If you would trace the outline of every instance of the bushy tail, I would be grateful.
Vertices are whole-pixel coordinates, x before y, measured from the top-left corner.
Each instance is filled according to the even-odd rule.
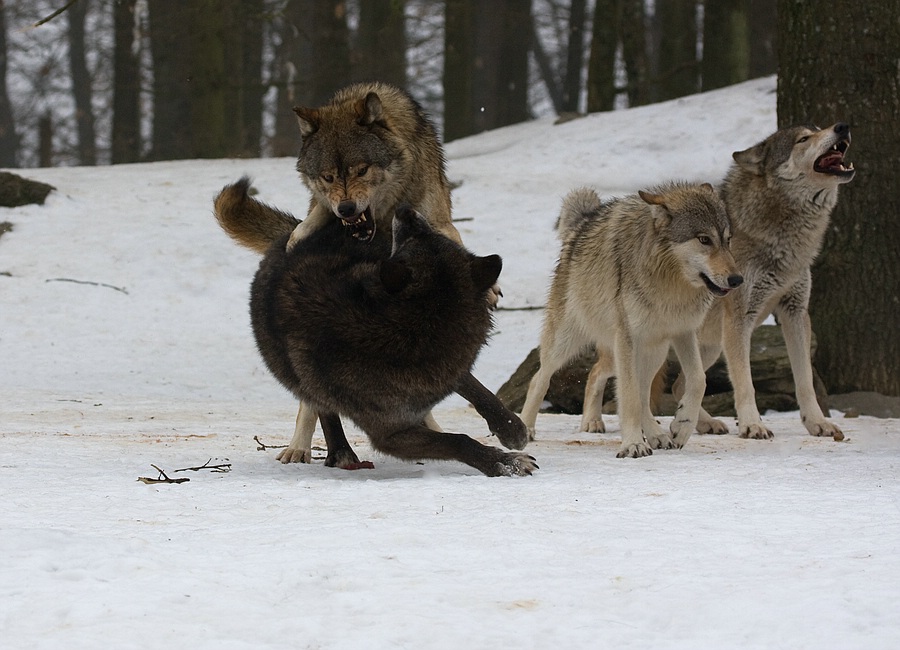
[[[248,196],[251,180],[245,176],[235,183],[224,187],[214,201],[214,210],[217,221],[226,233],[242,245],[260,253],[265,253],[273,241],[282,236],[291,232],[300,221],[293,216]]]
[[[579,188],[570,192],[564,199],[560,214],[555,225],[559,238],[564,242],[568,241],[574,233],[578,231],[585,220],[595,217],[601,210],[603,204],[599,196],[592,188]]]

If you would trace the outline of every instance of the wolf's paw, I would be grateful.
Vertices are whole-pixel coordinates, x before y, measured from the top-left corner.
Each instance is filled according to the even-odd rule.
[[[840,441],[844,440],[844,435],[841,429],[831,422],[827,420],[812,422],[804,419],[803,422],[810,435],[820,437],[831,437],[836,441]]]
[[[699,421],[697,425],[697,432],[701,434],[718,435],[726,435],[729,431],[728,426],[718,419],[710,418],[711,419]]]
[[[670,424],[670,431],[672,435],[675,448],[681,449],[688,441],[696,427],[695,423],[690,420],[684,420],[674,419]]]
[[[493,464],[485,474],[489,476],[531,476],[535,470],[539,469],[534,457],[521,453],[504,453],[500,460]]]
[[[359,459],[353,450],[347,446],[333,451],[329,451],[324,463],[325,467],[333,467],[345,469],[360,465]]]
[[[295,463],[303,463],[308,464],[312,462],[312,453],[311,448],[295,448],[287,447],[277,454],[276,459],[277,460],[284,464]]]
[[[497,309],[499,303],[499,299],[503,296],[502,291],[499,285],[495,283],[492,287],[488,288],[487,297],[490,309]]]
[[[581,429],[583,432],[594,433],[605,433],[606,431],[604,421],[600,418],[596,419],[582,419]]]
[[[672,436],[664,432],[653,432],[646,436],[647,440],[647,443],[651,449],[660,449],[665,450],[670,449],[674,449],[676,446]]]
[[[739,428],[739,434],[741,438],[750,439],[761,439],[759,440],[771,439],[774,437],[773,432],[759,422],[745,426],[741,425]]]
[[[528,441],[534,441],[536,438],[536,433],[535,428],[531,427],[527,427],[527,433]]]
[[[622,446],[617,454],[617,458],[638,458],[652,455],[652,449],[646,442],[642,441],[639,443],[634,443]]]
[[[527,445],[528,441],[533,439],[533,430],[528,430],[518,417],[516,416],[506,422],[494,432],[498,439],[504,447],[511,449],[522,449]]]

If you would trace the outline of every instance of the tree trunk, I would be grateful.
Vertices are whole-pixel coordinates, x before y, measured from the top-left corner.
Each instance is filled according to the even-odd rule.
[[[69,7],[66,13],[69,25],[68,33],[70,71],[75,108],[75,115],[78,139],[78,160],[81,165],[96,165],[95,119],[92,103],[91,78],[86,63],[85,38],[85,19],[89,0],[82,0]]]
[[[585,0],[572,0],[570,8],[566,65],[564,80],[562,110],[568,112],[578,112],[579,102],[581,89],[582,71],[584,60],[584,35],[586,4]]]
[[[615,68],[618,43],[618,28],[619,0],[597,0],[594,12],[590,54],[588,66],[587,93],[587,112],[609,111],[614,108],[616,94],[616,81]]]
[[[749,0],[705,0],[703,39],[702,90],[706,91],[731,85],[747,80],[749,73],[750,50],[748,13],[749,9]]]
[[[474,34],[475,26],[474,22],[475,0],[445,0],[445,11],[444,69],[442,79],[444,102],[444,126],[443,133],[445,142],[476,133],[475,115],[471,112],[475,65]]]
[[[7,167],[13,167],[17,165],[18,138],[15,127],[11,104],[9,100],[7,85],[7,30],[6,26],[4,0],[0,0],[0,166]]]
[[[360,3],[359,25],[354,52],[355,78],[364,81],[380,80],[405,89],[407,82],[406,64],[405,7],[405,0],[366,0]]]
[[[813,360],[830,393],[866,390],[900,396],[900,229],[896,223],[900,208],[897,190],[900,185],[900,129],[896,120],[900,97],[900,82],[897,72],[900,61],[900,0],[834,0],[826,4],[805,0],[781,1],[778,8],[778,120],[780,125],[812,122],[824,127],[840,120],[851,124],[854,143],[847,155],[858,171],[853,181],[843,186],[822,251],[814,268],[810,314],[819,345]],[[833,54],[835,61],[822,60],[825,53]]]
[[[191,12],[188,3],[181,0],[148,0],[149,25],[153,74],[153,128],[151,157],[156,160],[166,160],[187,158],[192,156],[191,110],[189,98],[190,68],[187,55],[191,36],[190,27]]]
[[[263,36],[262,32],[264,7],[263,0],[226,0],[224,10],[226,45],[224,50],[225,104],[225,147],[227,155],[235,157],[259,157],[262,131],[262,68]]]
[[[697,52],[697,2],[693,0],[667,0],[657,4],[657,19],[660,31],[657,80],[658,100],[664,101],[692,94],[699,90]]]
[[[749,62],[749,78],[755,78],[777,73],[776,41],[777,37],[777,0],[749,0],[749,29],[750,39]]]
[[[140,158],[141,149],[140,126],[140,71],[138,54],[135,50],[134,34],[135,30],[135,10],[136,0],[121,0],[114,3],[113,10],[114,26],[113,101],[111,159],[112,164],[137,162]]]
[[[648,63],[644,0],[620,0],[621,6],[619,29],[622,46],[622,54],[628,80],[627,92],[629,101],[629,107],[644,105],[651,101],[648,80]]]
[[[189,92],[191,133],[193,146],[190,155],[197,158],[220,158],[226,155],[226,107],[225,22],[230,3],[241,0],[190,0],[191,14],[191,36],[187,53],[189,60]],[[229,47],[240,50],[240,42]]]
[[[38,120],[39,160],[39,167],[52,167],[53,163],[53,146],[52,144],[53,132],[52,116],[48,109]]]

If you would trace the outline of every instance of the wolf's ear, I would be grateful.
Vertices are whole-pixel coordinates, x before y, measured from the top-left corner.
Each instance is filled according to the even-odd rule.
[[[319,119],[317,110],[298,106],[293,108],[298,118],[301,137],[305,139],[317,131],[319,127]]]
[[[380,97],[374,92],[369,92],[364,99],[360,101],[357,107],[358,119],[358,124],[362,126],[369,126],[377,122],[383,122],[384,116],[383,106]]]
[[[388,258],[381,262],[379,271],[380,279],[386,291],[391,294],[395,294],[401,291],[407,287],[412,278],[412,274],[408,268],[401,262]]]
[[[485,291],[496,283],[502,268],[502,258],[498,255],[492,255],[484,257],[475,257],[472,262],[471,267],[472,278],[476,288],[480,291]]]
[[[661,194],[656,194],[641,190],[638,193],[641,199],[647,203],[651,205],[657,205],[665,207],[666,205],[665,196]]]
[[[763,175],[762,165],[765,153],[763,144],[759,144],[743,151],[734,152],[732,156],[735,162],[744,169],[756,175]]]
[[[714,195],[716,194],[714,187],[709,183],[704,183],[700,185],[700,188]]]
[[[654,228],[658,231],[671,222],[672,216],[666,203],[666,197],[662,194],[657,194],[640,190],[638,193],[641,199],[651,206],[658,206],[658,209],[652,209],[651,212],[653,220]]]

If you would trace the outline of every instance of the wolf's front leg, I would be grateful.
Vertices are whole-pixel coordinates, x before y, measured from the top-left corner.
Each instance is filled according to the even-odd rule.
[[[523,449],[528,441],[527,429],[520,418],[505,407],[503,403],[490,391],[479,382],[471,373],[467,371],[457,387],[456,392],[465,399],[472,403],[476,410],[486,421],[491,432],[497,435],[499,441],[506,447],[512,449]]]
[[[291,234],[286,246],[286,251],[290,252],[297,243],[308,236],[313,232],[321,228],[327,224],[329,219],[335,218],[331,212],[319,203],[315,203],[304,220],[295,227]]]
[[[840,428],[826,418],[819,405],[815,395],[810,355],[811,327],[808,312],[804,309],[796,308],[779,310],[777,315],[782,328],[794,380],[796,395],[799,406],[801,419],[808,432],[814,436],[828,436],[837,441],[844,440],[844,435]]]
[[[674,449],[676,445],[671,434],[662,428],[650,408],[650,400],[652,383],[657,370],[664,361],[668,352],[668,343],[652,345],[644,341],[636,341],[634,346],[635,352],[635,360],[641,409],[641,428],[648,445],[653,449]]]
[[[615,349],[614,353],[616,372],[618,413],[620,422],[622,441],[617,458],[636,458],[651,455],[653,450],[644,439],[641,425],[642,413],[641,394],[636,366],[635,349],[630,333],[625,330],[624,325],[620,325],[615,340]]]
[[[706,384],[705,373],[699,347],[695,333],[691,332],[674,338],[673,345],[681,366],[684,377],[684,390],[679,402],[674,418],[670,424],[670,430],[673,435],[675,445],[680,449],[687,442],[697,425],[700,410]]]
[[[360,464],[358,457],[352,449],[347,440],[338,414],[334,413],[320,412],[319,417],[328,450],[324,466],[347,469]]]
[[[755,322],[755,314],[736,313],[743,307],[735,301],[728,310],[723,331],[723,346],[730,380],[734,390],[734,397],[740,437],[755,439],[773,439],[773,433],[763,425],[755,400],[755,393],[752,381],[750,362],[750,341]]]
[[[285,464],[290,463],[312,463],[311,444],[317,417],[316,411],[304,403],[300,402],[296,419],[294,434],[287,448],[283,449],[275,458]]]
[[[600,433],[605,433],[605,426],[602,416],[603,397],[607,382],[615,373],[615,364],[612,351],[600,346],[595,346],[597,350],[598,360],[591,369],[585,387],[583,402],[583,411],[581,423],[581,430],[585,432]]]

